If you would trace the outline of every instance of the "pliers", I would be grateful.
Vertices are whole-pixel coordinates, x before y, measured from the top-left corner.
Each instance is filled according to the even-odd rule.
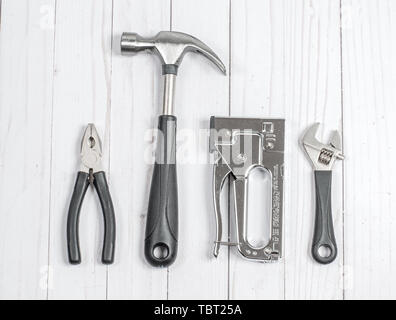
[[[111,264],[114,262],[115,240],[116,229],[114,209],[109,190],[105,174],[102,167],[102,151],[101,142],[94,124],[88,124],[81,143],[81,167],[78,173],[68,213],[67,226],[67,238],[69,262],[72,264],[81,264],[81,256],[79,242],[79,219],[81,207],[83,200],[89,185],[94,186],[98,194],[102,209],[104,218],[104,239],[102,255],[102,264]]]

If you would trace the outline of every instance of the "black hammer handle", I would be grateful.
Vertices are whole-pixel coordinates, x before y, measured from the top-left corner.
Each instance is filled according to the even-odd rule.
[[[81,257],[79,241],[79,219],[81,208],[82,203],[85,195],[88,188],[89,184],[88,178],[89,174],[81,171],[78,173],[72,196],[69,208],[67,222],[67,236],[68,252],[69,262],[72,264],[81,264]]]
[[[315,177],[316,199],[316,213],[314,234],[312,248],[312,253],[315,260],[322,264],[328,264],[334,261],[337,255],[337,251],[336,240],[334,235],[334,231],[332,218],[331,199],[331,193],[332,171],[314,171]],[[327,255],[321,255],[319,251],[322,246],[324,248],[323,253],[327,251]]]
[[[177,253],[178,229],[178,203],[177,186],[176,163],[176,124],[177,120],[175,116],[167,115],[163,115],[159,117],[157,146],[156,155],[149,199],[145,240],[145,256],[147,260],[152,266],[161,267],[166,267],[172,264],[175,260]]]
[[[114,209],[107,182],[106,177],[104,172],[98,172],[93,174],[94,178],[93,182],[98,194],[100,201],[103,213],[104,221],[104,237],[102,255],[102,264],[112,264],[114,261],[115,246],[116,232],[116,226]]]

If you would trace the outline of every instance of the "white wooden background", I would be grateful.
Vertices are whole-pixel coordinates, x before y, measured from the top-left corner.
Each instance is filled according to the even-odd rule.
[[[0,298],[11,299],[341,299],[396,298],[396,174],[393,164],[396,158],[396,146],[392,132],[396,114],[396,0],[35,0],[2,0],[0,30]],[[152,140],[147,130],[156,126],[161,100],[160,66],[155,57],[144,54],[123,58],[118,47],[122,31],[135,31],[147,36],[169,29],[192,33],[213,48],[227,65],[228,77],[223,76],[204,58],[191,54],[185,57],[177,83],[176,106],[180,132],[208,128],[210,116],[286,117],[285,257],[281,263],[266,265],[245,261],[231,249],[223,248],[217,261],[211,257],[214,226],[211,192],[211,166],[201,161],[179,163],[180,247],[177,262],[168,269],[153,269],[145,263],[142,250],[151,168],[145,159]],[[83,262],[79,267],[67,264],[65,229],[67,210],[79,163],[79,145],[85,124],[94,122],[103,138],[106,168],[117,216],[117,242],[116,263],[108,267],[99,263],[103,224],[97,195],[89,190],[84,203],[80,227]],[[333,210],[339,254],[335,262],[327,266],[316,264],[310,256],[314,208],[312,170],[298,143],[301,133],[316,120],[325,123],[323,141],[328,137],[327,130],[338,129],[342,132],[346,161],[337,163],[333,178]],[[207,159],[207,144],[180,142],[180,148],[192,158]]]

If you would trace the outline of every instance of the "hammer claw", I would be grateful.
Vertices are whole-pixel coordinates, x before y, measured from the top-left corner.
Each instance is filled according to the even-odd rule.
[[[163,65],[173,65],[177,68],[181,63],[184,56],[187,52],[193,52],[200,53],[211,61],[226,75],[226,68],[218,56],[213,51],[213,50],[200,40],[186,33],[170,31],[162,31],[152,38],[146,38],[134,33],[123,33],[121,40],[121,52],[124,54],[128,54],[135,53],[139,51],[147,50],[158,55]]]

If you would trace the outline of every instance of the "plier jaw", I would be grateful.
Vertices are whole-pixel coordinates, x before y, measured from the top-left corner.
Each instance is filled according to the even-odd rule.
[[[94,124],[89,123],[85,130],[81,144],[81,149],[80,153],[81,159],[81,164],[80,171],[93,174],[99,172],[103,171],[102,160],[102,145],[98,133]]]

